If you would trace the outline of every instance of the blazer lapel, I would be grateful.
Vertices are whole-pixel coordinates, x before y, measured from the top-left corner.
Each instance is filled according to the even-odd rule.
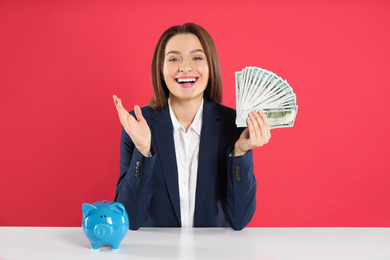
[[[220,150],[220,141],[221,127],[220,120],[221,116],[219,111],[215,104],[205,99],[204,105],[203,120],[200,143],[199,152],[198,168],[196,193],[195,208],[194,224],[196,225],[196,220],[200,218],[201,210],[202,206],[204,202],[205,196],[207,190],[213,173],[217,172],[217,167],[216,162],[213,158],[219,154]]]
[[[154,123],[151,127],[152,135],[154,138],[156,149],[159,154],[160,162],[164,178],[167,188],[177,219],[178,223],[182,224],[181,223],[180,210],[180,203],[178,183],[178,174],[173,135],[173,128],[170,117],[169,112],[169,108],[167,104],[162,110],[158,110],[154,111],[154,115],[152,117]]]

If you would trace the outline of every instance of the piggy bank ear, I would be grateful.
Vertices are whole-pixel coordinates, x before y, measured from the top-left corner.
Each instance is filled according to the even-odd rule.
[[[83,219],[84,218],[86,218],[90,212],[92,210],[97,209],[97,207],[91,204],[85,203],[83,203],[82,208]]]
[[[110,207],[110,209],[114,211],[115,212],[119,213],[121,216],[125,215],[126,211],[124,207],[121,203],[115,202],[117,203],[112,204]]]

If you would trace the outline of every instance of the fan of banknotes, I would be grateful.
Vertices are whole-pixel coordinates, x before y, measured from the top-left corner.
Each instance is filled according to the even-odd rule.
[[[269,122],[271,130],[272,128],[293,127],[298,108],[296,104],[296,96],[291,87],[285,80],[270,71],[256,67],[247,67],[241,71],[235,73],[236,91],[236,123],[237,127],[247,127],[246,119],[251,111],[256,110],[254,111],[262,110],[265,114]]]

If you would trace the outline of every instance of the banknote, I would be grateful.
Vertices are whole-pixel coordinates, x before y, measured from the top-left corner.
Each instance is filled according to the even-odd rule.
[[[270,126],[270,129],[286,127],[292,127],[294,124],[296,115],[298,110],[298,105],[293,107],[277,108],[249,109],[245,111],[241,114],[237,116],[236,121],[237,128],[238,127],[245,127],[247,126],[246,119],[251,111],[255,110],[256,112],[260,110],[262,110],[266,116]]]
[[[296,101],[296,95],[287,81],[269,70],[251,66],[249,66],[240,71],[235,72],[236,98],[236,123],[237,127],[246,127],[247,125],[246,120],[250,112],[254,110],[256,111],[261,110],[264,112],[269,122],[271,130],[272,128],[292,127],[295,121],[298,109]]]

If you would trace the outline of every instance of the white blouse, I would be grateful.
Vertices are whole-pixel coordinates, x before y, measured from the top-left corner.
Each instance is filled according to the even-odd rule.
[[[187,132],[186,132],[184,127],[180,124],[175,115],[168,100],[170,116],[173,126],[173,131],[175,151],[178,171],[178,177],[180,201],[181,223],[183,227],[193,227],[194,217],[197,176],[199,152],[200,137],[203,119],[203,100]]]

